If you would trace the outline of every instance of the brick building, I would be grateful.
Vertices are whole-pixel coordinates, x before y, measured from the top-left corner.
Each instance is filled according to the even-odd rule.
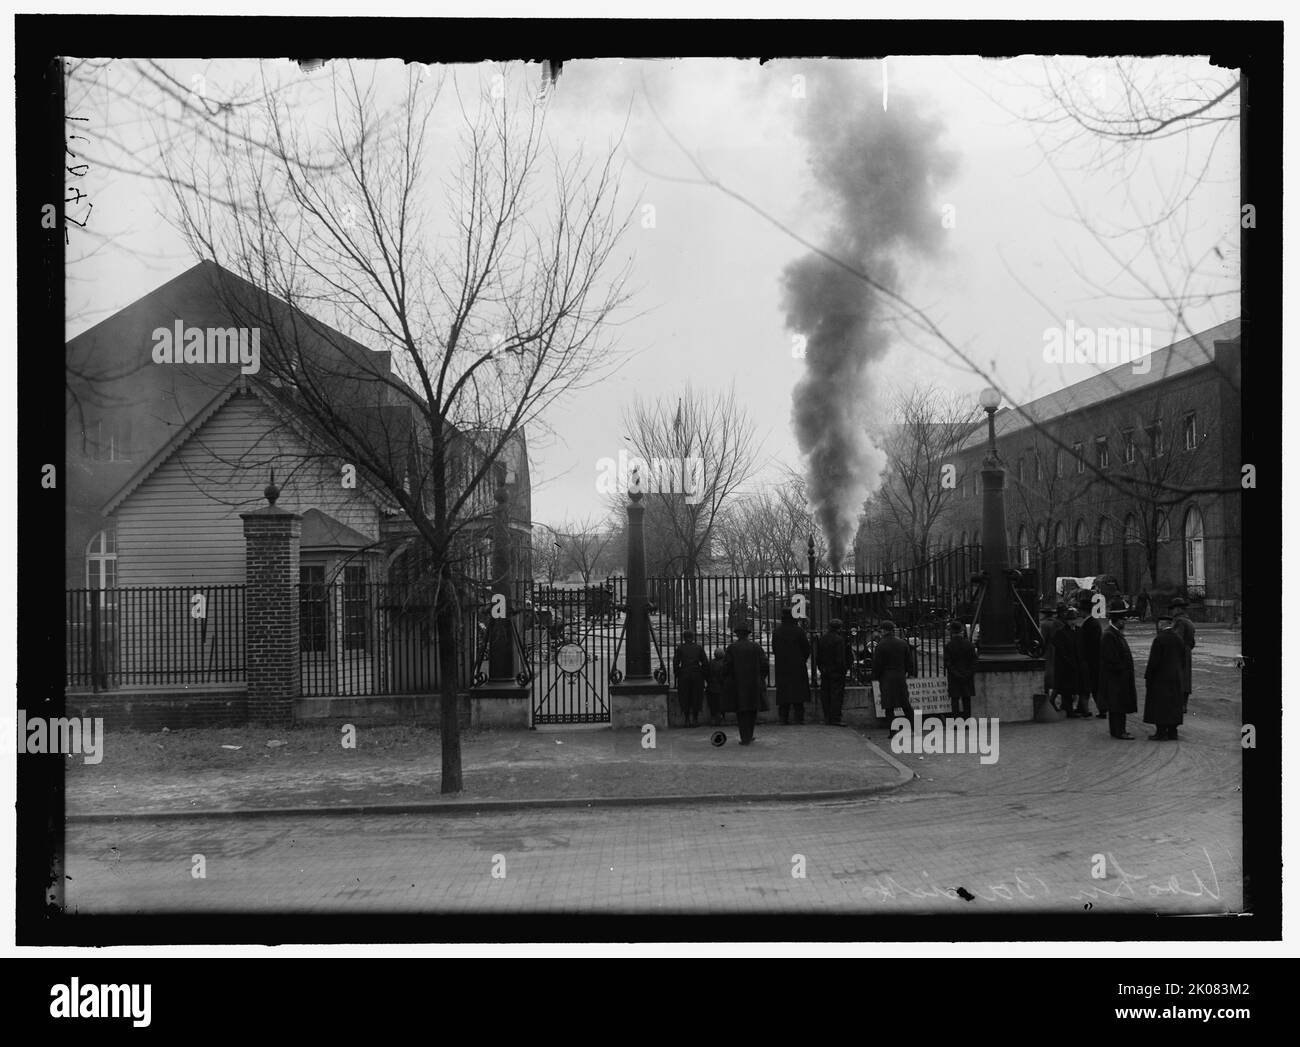
[[[1188,598],[1194,618],[1233,622],[1239,612],[1241,566],[1240,461],[1240,319],[1235,319],[1150,353],[1144,360],[1112,368],[1014,409],[1004,407],[995,414],[996,445],[1007,470],[1006,513],[1011,560],[1038,573],[1040,592],[1054,594],[1058,577],[1109,574],[1117,577],[1121,591],[1132,596],[1145,589],[1161,603],[1181,594]],[[979,424],[954,455],[957,487],[937,520],[931,547],[937,552],[981,541],[982,496],[978,474],[987,444],[987,425]],[[864,533],[857,544],[859,565],[887,560],[897,552]]]

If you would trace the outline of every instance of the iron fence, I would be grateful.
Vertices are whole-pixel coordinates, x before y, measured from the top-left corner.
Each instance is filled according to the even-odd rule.
[[[128,587],[108,589],[74,589],[66,591],[66,683],[71,688],[99,690],[156,685],[243,682],[245,678],[244,621],[244,585],[219,585],[183,587]]]
[[[977,590],[972,578],[980,569],[979,546],[957,548],[909,568],[873,573],[816,574],[810,587],[807,573],[752,575],[703,575],[692,577],[659,577],[648,579],[647,590],[651,606],[652,670],[662,666],[672,680],[672,655],[686,628],[691,628],[709,653],[732,642],[734,627],[742,618],[750,623],[753,640],[770,652],[771,632],[781,620],[781,610],[799,598],[804,614],[800,620],[813,642],[812,664],[816,670],[817,642],[833,618],[840,618],[853,661],[848,673],[853,682],[866,683],[877,627],[886,619],[894,622],[899,633],[915,648],[918,674],[931,676],[943,672],[943,645],[947,636],[947,622],[954,617],[970,626]],[[622,608],[626,602],[625,579],[615,578],[615,603]]]
[[[310,697],[435,693],[439,687],[440,673],[435,616],[435,588],[427,584],[372,582],[344,577],[332,582],[298,582],[301,696]],[[456,623],[458,689],[467,687],[486,639],[487,605],[465,607]]]

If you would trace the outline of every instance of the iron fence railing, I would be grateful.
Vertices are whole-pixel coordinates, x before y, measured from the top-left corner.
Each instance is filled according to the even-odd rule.
[[[172,587],[128,587],[108,589],[74,589],[66,591],[66,679],[68,687],[101,690],[136,686],[241,682],[245,680],[244,610],[245,586],[239,585]]]
[[[344,580],[297,584],[301,695],[310,697],[432,693],[438,690],[441,672],[435,618],[435,589],[432,585]],[[467,686],[486,638],[489,605],[463,607],[456,624],[458,690]]]

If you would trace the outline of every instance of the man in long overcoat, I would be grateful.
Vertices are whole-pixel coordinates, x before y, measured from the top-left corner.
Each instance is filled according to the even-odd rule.
[[[1184,695],[1182,689],[1184,654],[1183,642],[1172,628],[1172,619],[1163,615],[1157,619],[1157,632],[1153,641],[1145,671],[1146,691],[1143,720],[1156,727],[1155,733],[1148,737],[1152,740],[1177,740],[1177,728],[1183,721],[1183,707]]]
[[[1185,715],[1189,703],[1192,686],[1192,650],[1195,646],[1195,628],[1187,614],[1187,601],[1181,597],[1173,599],[1171,604],[1173,616],[1172,628],[1184,645],[1184,656],[1182,677],[1183,709]]]
[[[901,706],[907,720],[912,722],[914,715],[908,692],[907,677],[916,675],[915,656],[911,645],[896,636],[894,622],[886,621],[881,626],[883,635],[877,647],[873,660],[873,679],[878,682],[881,696],[881,704],[892,730],[895,708]]]
[[[748,745],[752,743],[758,710],[767,708],[765,695],[770,668],[768,657],[761,647],[750,639],[751,627],[747,621],[740,621],[732,628],[737,638],[727,649],[724,660],[724,711],[734,711],[737,715],[741,745]]]
[[[1126,714],[1137,712],[1137,702],[1134,665],[1131,650],[1123,632],[1128,610],[1127,604],[1117,600],[1108,610],[1109,625],[1101,636],[1099,658],[1098,699],[1108,711],[1110,734],[1116,739],[1131,740],[1133,736],[1127,732]]]
[[[1098,707],[1097,717],[1101,718],[1107,716],[1107,708],[1103,703],[1099,692],[1100,642],[1103,629],[1103,620],[1095,616],[1089,610],[1080,629],[1084,655],[1084,662],[1087,667],[1089,685]]]
[[[782,622],[773,630],[771,642],[775,678],[776,698],[781,724],[789,724],[792,712],[795,724],[804,724],[804,704],[811,698],[807,663],[811,652],[811,644],[806,632],[796,622],[791,608],[787,607],[782,609]]]
[[[675,650],[673,668],[677,684],[679,703],[687,726],[697,726],[704,699],[704,689],[708,678],[709,666],[705,649],[696,642],[694,631],[687,629],[682,632],[682,642]]]
[[[1062,708],[1069,718],[1088,717],[1088,692],[1087,671],[1079,625],[1078,612],[1072,607],[1067,607],[1062,627],[1055,632],[1053,643],[1055,650],[1055,687],[1062,697]]]
[[[828,623],[828,630],[820,639],[818,649],[818,668],[820,673],[823,709],[826,725],[843,726],[842,709],[845,687],[845,677],[848,666],[847,648],[845,639],[841,631],[843,623],[841,619],[835,618]]]
[[[971,717],[971,702],[975,692],[974,683],[974,672],[977,659],[976,648],[966,636],[962,622],[954,620],[949,623],[949,637],[944,646],[944,660],[950,699],[953,715]]]

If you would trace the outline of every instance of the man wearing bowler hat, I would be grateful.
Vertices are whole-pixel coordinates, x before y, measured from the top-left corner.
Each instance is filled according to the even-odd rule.
[[[842,708],[845,689],[845,677],[848,665],[846,643],[841,631],[844,622],[838,618],[832,618],[828,624],[828,632],[821,637],[818,649],[818,663],[821,676],[821,687],[825,724],[833,726],[845,726],[842,721]]]
[[[1124,634],[1124,627],[1128,612],[1128,605],[1118,599],[1108,608],[1109,626],[1101,636],[1099,656],[1099,678],[1097,682],[1098,705],[1108,710],[1110,735],[1115,739],[1132,740],[1133,736],[1127,732],[1126,714],[1137,712],[1137,701],[1134,665],[1131,650]]]
[[[883,636],[875,652],[872,674],[879,686],[881,697],[881,704],[892,732],[895,708],[901,706],[905,717],[910,722],[915,716],[909,698],[907,678],[916,675],[915,658],[912,646],[895,635],[895,624],[891,621],[884,621],[881,626]]]
[[[1171,601],[1172,615],[1171,629],[1178,635],[1184,646],[1182,672],[1183,712],[1186,714],[1190,698],[1192,675],[1191,652],[1195,645],[1195,628],[1187,614],[1187,601],[1180,596]]]
[[[737,639],[727,648],[724,658],[724,711],[736,711],[740,737],[740,746],[752,744],[758,711],[767,708],[765,694],[770,670],[768,657],[761,647],[750,639],[751,629],[748,621],[740,620],[732,627]]]

